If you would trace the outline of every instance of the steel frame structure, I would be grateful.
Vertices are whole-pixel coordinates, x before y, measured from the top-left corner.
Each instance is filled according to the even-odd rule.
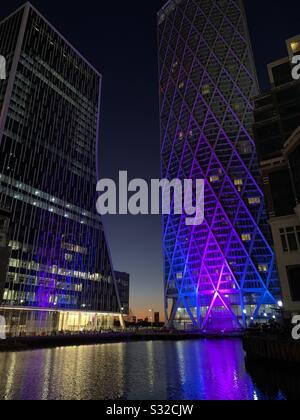
[[[241,0],[172,0],[158,13],[159,43],[161,145],[162,177],[170,180],[176,178],[205,179],[205,222],[200,226],[189,227],[185,225],[185,216],[164,216],[165,296],[165,309],[168,325],[176,325],[183,316],[196,329],[218,331],[242,329],[259,318],[270,317],[272,308],[265,305],[277,305],[280,295],[274,252],[272,248],[255,146],[252,138],[253,106],[251,99],[258,93],[258,85],[244,7]]]

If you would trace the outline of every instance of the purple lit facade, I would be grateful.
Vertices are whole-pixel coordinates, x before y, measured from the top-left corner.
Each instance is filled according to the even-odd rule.
[[[171,0],[158,14],[160,86],[162,177],[171,180],[175,178],[205,179],[205,222],[200,226],[191,228],[185,225],[185,215],[164,217],[165,295],[166,317],[170,325],[180,328],[192,328],[216,332],[242,329],[257,320],[267,320],[274,317],[280,294],[274,253],[272,248],[255,146],[252,139],[253,107],[252,99],[258,92],[258,86],[244,8],[241,0]]]

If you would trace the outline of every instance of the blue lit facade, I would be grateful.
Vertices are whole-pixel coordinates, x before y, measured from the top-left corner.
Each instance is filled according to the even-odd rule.
[[[253,108],[252,98],[259,92],[243,2],[239,0],[171,0],[158,14],[160,87],[161,143],[162,177],[171,180],[175,178],[205,179],[205,221],[201,226],[191,227],[185,225],[185,215],[164,217],[165,295],[166,318],[171,325],[215,332],[239,330],[258,320],[268,320],[275,317],[280,295],[274,252],[272,247],[255,145],[252,138]]]
[[[66,329],[76,323],[81,326],[79,310],[86,313],[87,324],[93,324],[92,329],[100,325],[100,318],[108,314],[119,316],[121,308],[109,251],[100,217],[96,212],[96,160],[99,156],[99,119],[101,87],[101,75],[28,3],[0,24],[0,36],[1,54],[6,57],[8,79],[0,82],[0,206],[9,209],[9,267],[4,283],[4,294],[0,298],[3,311],[7,308],[22,308],[21,326],[35,322],[30,315],[36,310],[40,313],[48,310],[52,324],[59,315],[74,319],[72,323],[66,320],[55,328]],[[24,322],[24,316],[31,319]],[[88,315],[93,313],[93,319]]]

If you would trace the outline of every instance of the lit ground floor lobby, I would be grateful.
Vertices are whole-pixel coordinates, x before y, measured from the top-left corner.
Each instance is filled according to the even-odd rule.
[[[91,333],[105,331],[120,330],[122,323],[121,314],[106,313],[84,312],[78,311],[48,310],[32,308],[14,308],[0,307],[0,315],[5,321],[5,332],[7,337],[32,336],[43,336],[61,333]]]

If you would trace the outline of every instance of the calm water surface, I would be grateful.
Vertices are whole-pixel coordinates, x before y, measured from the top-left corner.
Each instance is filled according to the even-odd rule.
[[[40,350],[16,353],[0,353],[0,399],[34,400],[47,399],[55,400],[60,399],[126,399],[130,400],[143,399],[156,399],[161,400],[174,399],[187,400],[223,399],[246,400],[300,398],[300,375],[295,372],[287,372],[261,366],[246,367],[241,342],[237,340],[197,340],[181,342],[149,342],[114,344]]]

